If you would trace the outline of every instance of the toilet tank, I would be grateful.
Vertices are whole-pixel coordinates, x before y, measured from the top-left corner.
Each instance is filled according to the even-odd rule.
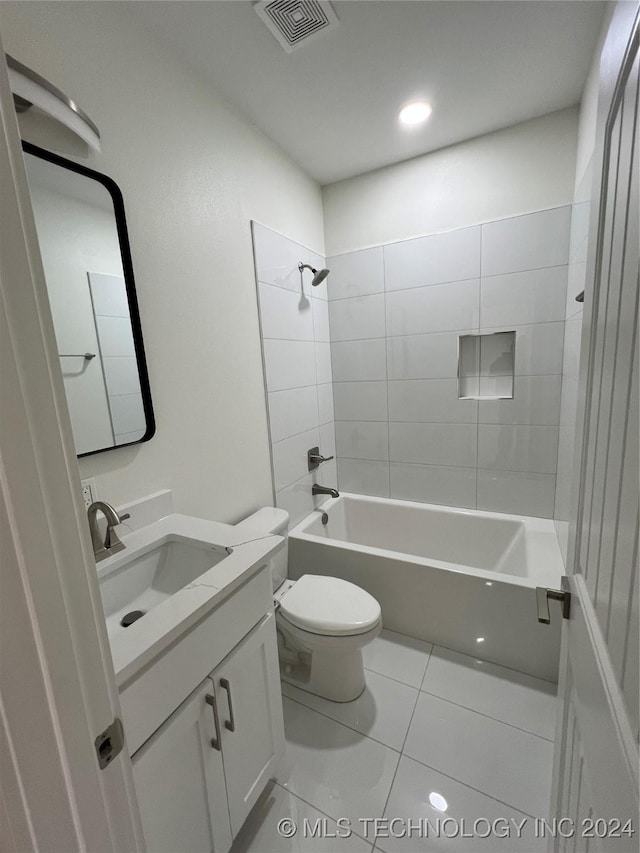
[[[279,508],[269,507],[263,507],[244,519],[234,526],[250,538],[254,533],[256,537],[271,535],[279,535],[287,537],[289,520],[289,515],[287,511]],[[273,556],[269,562],[272,578],[272,587],[274,592],[287,577],[288,551],[288,541],[284,541],[286,546]]]

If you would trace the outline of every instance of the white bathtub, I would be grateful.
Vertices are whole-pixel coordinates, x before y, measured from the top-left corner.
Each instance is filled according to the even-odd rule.
[[[317,510],[295,527],[289,534],[289,575],[295,579],[306,573],[330,575],[352,581],[374,595],[381,604],[384,626],[391,629],[553,681],[557,680],[561,617],[558,608],[553,609],[551,626],[537,623],[535,586],[559,587],[564,568],[553,521],[380,498],[344,494],[323,504],[329,520],[325,527]]]

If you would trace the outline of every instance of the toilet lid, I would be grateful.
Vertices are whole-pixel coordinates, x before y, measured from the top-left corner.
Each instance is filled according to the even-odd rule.
[[[381,609],[376,599],[364,590],[351,583],[337,578],[304,574],[281,599],[281,613],[292,624],[308,632],[326,635],[352,635],[364,633],[372,629],[381,618]]]

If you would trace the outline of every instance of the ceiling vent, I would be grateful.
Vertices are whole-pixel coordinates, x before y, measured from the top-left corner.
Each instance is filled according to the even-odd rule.
[[[308,44],[324,32],[337,26],[339,21],[330,3],[325,0],[260,0],[254,4],[254,9],[286,52],[290,53],[302,46]]]

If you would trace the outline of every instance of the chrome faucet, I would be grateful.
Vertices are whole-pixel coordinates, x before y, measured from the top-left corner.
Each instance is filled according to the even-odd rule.
[[[327,487],[322,486],[318,484],[313,484],[312,489],[312,495],[321,495],[319,494],[329,495],[334,498],[339,498],[339,492],[335,489]]]
[[[101,501],[95,501],[88,507],[87,512],[95,558],[98,562],[122,550],[126,547],[121,541],[113,528],[131,516],[127,513],[120,516],[111,504]],[[102,512],[107,521],[106,535],[103,541],[98,524],[97,515],[98,511]]]

